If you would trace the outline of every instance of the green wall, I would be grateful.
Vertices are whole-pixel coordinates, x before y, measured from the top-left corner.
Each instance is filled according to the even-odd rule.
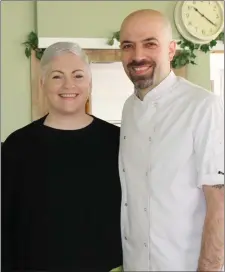
[[[2,45],[2,71],[1,88],[2,92],[1,103],[1,140],[3,141],[13,131],[25,125],[31,121],[31,101],[30,78],[30,61],[24,56],[24,48],[21,44],[26,38],[27,34],[37,26],[39,37],[93,37],[102,38],[109,37],[113,31],[117,31],[123,18],[129,13],[137,9],[144,8],[151,8],[159,10],[165,13],[172,20],[173,35],[176,40],[179,36],[173,21],[173,12],[176,1],[91,1],[37,1],[37,10],[35,1],[3,1],[1,11]],[[208,89],[210,88],[210,80],[209,55],[199,52],[197,60],[198,66],[188,66],[188,79],[193,82]]]
[[[31,119],[31,110],[30,71],[30,63],[24,54],[24,49],[21,43],[25,40],[28,33],[34,29],[34,1],[3,1],[1,4],[1,27],[2,33],[1,40],[1,63],[2,67],[1,72],[1,141],[4,141],[7,136],[13,131],[29,123]]]
[[[169,18],[173,19],[173,13],[176,1],[38,1],[37,8],[37,17],[38,35],[41,37],[90,37],[105,38],[110,36],[112,32],[119,30],[122,20],[130,13],[136,10],[146,8],[150,8],[158,10],[166,14]],[[178,38],[178,34],[172,19],[172,23],[174,38]],[[50,21],[49,19],[49,14],[52,14]]]

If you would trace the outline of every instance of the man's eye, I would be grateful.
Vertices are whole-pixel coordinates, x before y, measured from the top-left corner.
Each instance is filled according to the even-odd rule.
[[[133,46],[130,44],[125,44],[127,45],[123,45],[122,49],[125,50],[131,48]]]
[[[154,48],[158,45],[157,44],[150,42],[148,43],[146,43],[145,46],[148,47]]]

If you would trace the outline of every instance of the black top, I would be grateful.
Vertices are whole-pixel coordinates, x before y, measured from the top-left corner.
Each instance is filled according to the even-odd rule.
[[[108,271],[122,264],[122,256],[120,226],[120,216],[121,190],[118,169],[119,128],[95,117],[92,123],[84,128],[76,130],[61,130],[48,127],[43,124],[45,117],[44,117],[11,134],[2,146],[2,271],[104,271]]]

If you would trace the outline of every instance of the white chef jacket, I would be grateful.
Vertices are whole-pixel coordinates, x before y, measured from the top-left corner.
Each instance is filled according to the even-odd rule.
[[[146,95],[143,102],[134,94],[129,97],[124,106],[122,118],[119,161],[122,192],[121,223],[123,250],[124,259],[123,263],[125,271],[196,271],[201,247],[201,239],[206,211],[204,194],[201,189],[202,185],[224,184],[224,160],[224,113],[223,104],[219,97],[195,85],[171,72],[168,77]]]

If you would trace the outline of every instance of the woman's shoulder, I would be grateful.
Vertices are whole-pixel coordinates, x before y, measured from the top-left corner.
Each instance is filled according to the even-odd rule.
[[[38,125],[43,124],[45,117],[43,117],[30,123],[14,131],[8,136],[4,142],[3,141],[2,147],[4,147],[7,145],[16,145],[20,143],[25,142],[34,134],[37,132]]]
[[[111,131],[115,131],[115,133],[119,133],[120,129],[121,128],[105,120],[99,118],[95,116],[92,117],[95,119],[96,124],[97,124],[102,127],[102,129],[110,130]]]

